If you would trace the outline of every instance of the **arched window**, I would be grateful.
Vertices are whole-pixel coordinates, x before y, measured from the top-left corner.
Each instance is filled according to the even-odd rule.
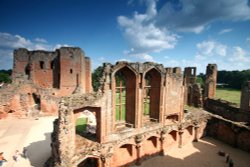
[[[116,84],[115,92],[116,96],[115,99],[116,97],[115,111],[116,109],[116,121],[125,121],[126,114],[125,116],[126,108],[126,80],[124,74],[120,71],[118,72],[117,72],[115,76]]]
[[[149,115],[150,113],[150,95],[151,85],[151,81],[152,77],[150,75],[146,75],[145,79],[144,94],[144,101],[143,99],[144,105],[144,110],[143,114],[145,115]]]
[[[136,84],[136,78],[135,74],[132,70],[127,67],[124,67],[115,73],[114,77],[115,81],[115,91],[114,89],[115,97],[114,95],[115,101],[115,105],[114,107],[115,111],[115,115],[116,125],[124,125],[127,127],[134,127],[135,123],[135,114],[136,110],[135,105],[135,96],[136,88],[135,90]]]
[[[159,121],[160,103],[160,98],[161,80],[161,75],[157,70],[153,68],[146,73],[144,77],[144,102],[143,100],[144,104],[143,109],[144,109],[143,114],[145,117],[148,117],[149,120],[154,122],[158,122]],[[144,119],[146,120],[148,119]]]

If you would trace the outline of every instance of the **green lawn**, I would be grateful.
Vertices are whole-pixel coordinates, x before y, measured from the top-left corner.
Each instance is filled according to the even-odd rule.
[[[220,99],[219,98],[230,102],[235,103],[239,105],[240,104],[240,100],[241,92],[242,91],[228,88],[217,88],[216,93],[216,99]]]
[[[87,118],[78,118],[76,122],[76,132],[81,134],[82,133],[86,130],[86,128]]]

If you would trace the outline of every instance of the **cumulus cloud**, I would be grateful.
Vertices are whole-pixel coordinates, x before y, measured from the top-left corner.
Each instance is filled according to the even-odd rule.
[[[133,48],[133,51],[129,50],[125,54],[130,55],[151,55],[156,52],[160,52],[167,49],[171,49],[175,48],[180,37],[176,34],[179,32],[189,32],[200,33],[210,26],[210,24],[216,21],[242,21],[250,19],[250,0],[218,0],[204,1],[184,0],[168,1],[157,4],[158,0],[142,0],[138,2],[145,4],[146,8],[144,13],[135,11],[133,15],[129,17],[127,16],[118,16],[117,21],[122,31],[125,38],[128,42],[130,48]],[[221,56],[225,56],[226,52],[225,46],[221,45],[212,47],[213,43],[208,43],[207,50],[208,53],[212,46],[211,54],[215,53]],[[223,34],[231,32],[233,29],[228,28],[220,31],[218,34]],[[201,54],[196,57],[204,58]],[[129,4],[136,2],[134,1],[129,1]]]
[[[203,41],[199,43],[196,45],[197,51],[197,53],[193,62],[201,64],[210,63],[217,63],[220,69],[228,70],[245,69],[249,68],[250,57],[250,53],[246,50],[238,46],[236,46],[230,47],[224,44],[214,41],[209,40],[207,41]]]
[[[173,33],[172,33],[165,28],[160,28],[156,26],[154,22],[154,18],[157,14],[156,5],[156,1],[152,0],[148,0],[146,1],[147,7],[146,12],[143,14],[136,12],[134,14],[131,18],[124,16],[118,16],[117,20],[120,26],[121,27],[125,37],[129,43],[130,47],[133,48],[131,52],[131,50],[126,53],[134,56],[135,57],[143,56],[143,59],[152,60],[152,57],[148,55],[148,53],[153,52],[159,52],[165,49],[170,49],[174,48],[176,44],[179,37],[179,36]]]
[[[225,29],[221,30],[218,34],[220,35],[231,32],[232,31],[234,30],[232,29]]]
[[[249,0],[215,0],[205,1],[183,0],[177,1],[167,1],[160,9],[156,17],[155,18],[157,23],[156,25],[160,27],[168,27],[171,29],[175,29],[179,31],[192,32],[199,33],[205,29],[208,24],[218,20],[242,21],[250,19],[250,13]]]
[[[47,40],[41,38],[37,38],[33,41],[30,40],[23,37],[19,35],[14,35],[7,33],[0,32],[0,55],[1,69],[8,69],[12,68],[13,54],[13,50],[19,48],[26,48],[30,50],[53,50],[56,48],[63,46],[67,46],[69,45],[64,45],[58,44],[54,46],[52,45],[47,44]]]
[[[192,56],[194,57],[187,60],[188,59],[182,59],[178,60],[172,57],[165,57],[166,61],[162,62],[166,66],[174,67],[178,66],[183,68],[185,67],[192,66],[197,67],[198,73],[202,72],[203,73],[204,73],[206,69],[205,69],[208,63],[214,63],[218,65],[218,69],[221,70],[241,70],[250,69],[249,65],[250,61],[250,51],[238,46],[228,46],[219,42],[218,42],[211,40],[205,40],[207,41],[202,41],[196,44],[196,55]]]
[[[200,58],[202,57],[213,56],[217,55],[218,56],[226,56],[227,52],[227,46],[219,43],[215,41],[204,41],[200,43],[199,43],[196,45],[198,52],[197,56]]]
[[[35,38],[35,41],[38,42],[43,43],[47,43],[47,40],[42,38]]]

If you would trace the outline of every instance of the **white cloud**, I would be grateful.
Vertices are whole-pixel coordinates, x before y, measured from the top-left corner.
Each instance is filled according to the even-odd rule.
[[[38,42],[43,43],[47,43],[47,40],[42,38],[35,38],[35,41]]]
[[[204,59],[204,57],[211,56],[226,56],[227,52],[227,46],[214,41],[210,41],[212,40],[208,41],[204,41],[200,43],[196,44],[198,52],[196,57],[200,59]]]
[[[234,30],[232,29],[225,29],[221,30],[218,34],[220,35],[231,32],[232,31]]]
[[[174,49],[180,37],[175,32],[189,32],[200,33],[209,28],[211,23],[219,20],[232,21],[241,21],[250,20],[250,0],[222,0],[200,1],[189,0],[167,1],[162,4],[157,4],[158,0],[142,0],[138,2],[146,5],[146,9],[144,13],[135,12],[131,17],[123,16],[117,17],[117,21],[123,32],[125,39],[129,42],[129,47],[134,49],[133,50],[127,51],[126,54],[150,55],[155,52],[160,52],[167,49]],[[203,54],[206,53],[210,55],[216,54],[220,56],[226,56],[226,49],[224,45],[214,46],[214,43],[209,43],[205,46]],[[233,29],[228,28],[220,31],[219,34],[223,34],[231,32]],[[137,2],[131,0],[128,4],[135,3]],[[197,54],[197,57],[202,58],[202,54]]]
[[[200,33],[211,23],[215,21],[221,20],[238,21],[244,21],[250,19],[250,13],[249,0],[215,0],[205,1],[183,0],[177,1],[168,1],[163,5],[160,8],[156,17],[155,16],[156,22],[157,27],[168,27],[172,29],[180,31]]]
[[[13,57],[12,58],[13,52],[13,50],[19,48],[26,48],[30,50],[53,50],[56,48],[58,48],[64,46],[70,46],[65,44],[64,45],[58,44],[54,46],[52,45],[50,45],[45,42],[46,40],[41,38],[37,38],[33,41],[30,40],[23,37],[19,35],[14,35],[7,33],[0,32],[0,58],[1,66],[0,68],[6,69],[10,69],[12,65]]]
[[[175,34],[168,31],[167,28],[161,28],[157,27],[152,19],[157,15],[156,4],[157,3],[153,0],[150,0],[146,1],[147,5],[147,9],[145,14],[140,14],[136,12],[134,14],[132,18],[131,18],[124,16],[119,16],[117,19],[118,22],[123,31],[125,37],[128,41],[130,45],[131,49],[127,54],[130,54],[135,56],[136,57],[142,56],[142,59],[152,60],[152,56],[148,56],[148,53],[153,52],[159,52],[165,49],[170,49],[174,48],[176,44],[179,37]]]
[[[13,35],[6,33],[4,33],[0,32],[0,47],[3,48],[7,48],[11,49],[16,48],[21,48],[30,46],[32,44],[31,41],[24,38],[18,35]]]
[[[221,70],[241,70],[250,69],[249,62],[250,64],[250,53],[249,51],[238,46],[228,46],[219,42],[218,42],[211,40],[206,40],[208,41],[203,41],[199,43],[197,43],[196,48],[197,52],[194,56],[194,57],[187,60],[186,59],[182,59],[178,60],[173,58],[174,57],[166,57],[167,61],[162,62],[166,66],[174,67],[177,66],[184,68],[185,67],[192,66],[197,67],[197,74],[201,72],[205,73],[206,68],[207,64],[212,63],[214,63],[218,65],[218,69]]]
[[[53,48],[52,50],[54,50],[58,49],[62,47],[70,47],[70,45],[66,44],[56,44]]]
[[[232,56],[229,58],[229,61],[234,62],[249,63],[250,61],[250,54],[246,51],[240,47],[238,46],[234,47],[233,48]]]

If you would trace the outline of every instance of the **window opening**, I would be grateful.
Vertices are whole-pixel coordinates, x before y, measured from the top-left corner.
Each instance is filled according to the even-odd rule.
[[[144,115],[149,115],[150,113],[150,97],[151,85],[151,81],[152,77],[150,75],[146,75],[145,79],[144,94],[144,101],[143,99],[144,105]]]
[[[40,69],[44,69],[44,61],[40,61]]]
[[[116,91],[116,106],[115,104],[116,112],[116,121],[125,121],[126,109],[126,81],[124,76],[122,72],[117,72],[115,76],[116,84],[115,93]]]
[[[51,69],[54,69],[54,61],[51,61],[50,66]]]

